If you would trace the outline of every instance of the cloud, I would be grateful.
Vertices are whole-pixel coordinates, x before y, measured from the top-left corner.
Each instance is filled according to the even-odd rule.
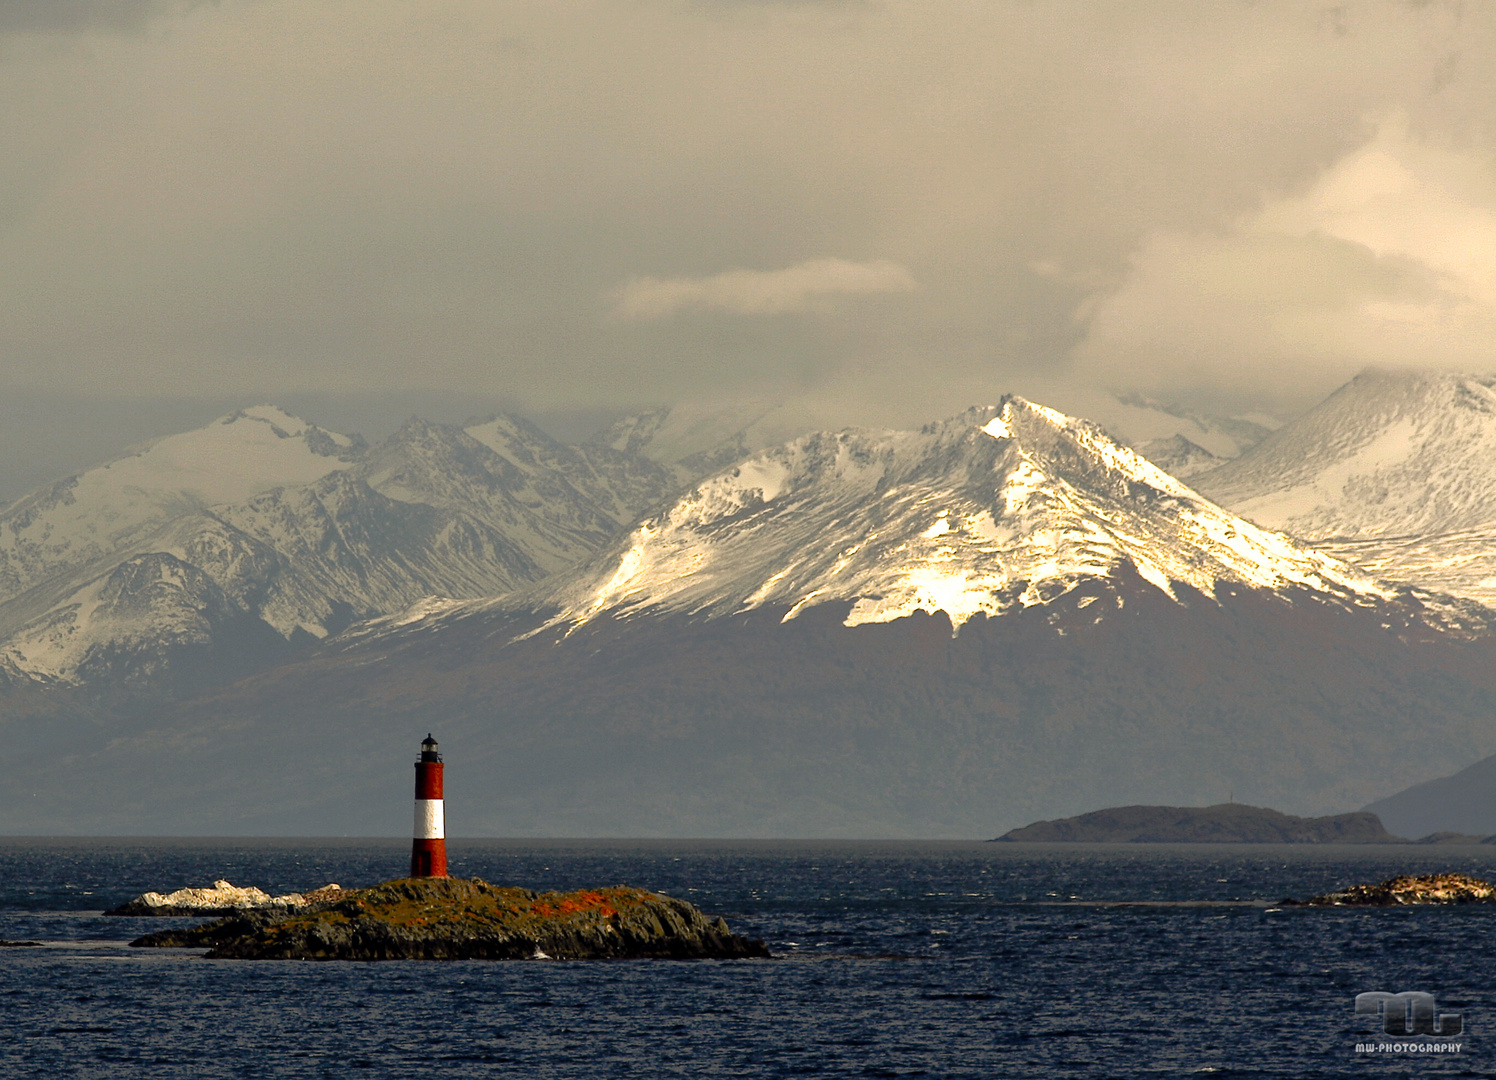
[[[1321,394],[1367,365],[1490,371],[1496,364],[1496,162],[1478,145],[1451,146],[1413,135],[1402,116],[1382,122],[1373,138],[1324,169],[1301,193],[1267,200],[1258,211],[1211,232],[1154,231],[1137,248],[1119,285],[1093,293],[1080,308],[1087,335],[1074,352],[1081,369],[1119,386],[1277,395]]]
[[[626,320],[643,321],[663,319],[683,309],[696,308],[746,315],[775,314],[805,309],[821,296],[908,292],[918,287],[908,268],[886,259],[859,263],[837,258],[821,258],[772,271],[734,269],[701,278],[676,278],[634,277],[611,293],[613,316]]]
[[[91,31],[140,32],[154,19],[178,14],[206,0],[0,0],[0,33],[75,33]]]
[[[1475,269],[1462,266],[1453,224],[1443,254],[1353,230],[1371,211],[1309,205],[1310,224],[1255,220],[1269,206],[1284,212],[1375,133],[1365,119],[1406,110],[1414,136],[1389,145],[1431,207],[1488,207],[1446,167],[1421,163],[1412,144],[1459,146],[1496,127],[1496,5],[1354,4],[1328,20],[1321,5],[1141,0],[1137,3],[736,3],[671,0],[228,1],[192,4],[170,0],[0,1],[0,389],[281,400],[289,393],[400,395],[417,389],[517,402],[541,411],[606,410],[659,401],[765,396],[812,403],[827,423],[915,424],[1015,390],[1042,400],[1063,373],[1178,400],[1166,373],[1205,383],[1218,372],[1244,394],[1299,378],[1298,367],[1254,362],[1313,337],[1327,353],[1346,291],[1393,316],[1457,323],[1482,309]],[[1206,290],[1194,277],[1213,267],[1220,280]],[[1241,266],[1260,267],[1244,293]],[[1155,344],[1177,354],[1160,367]]]

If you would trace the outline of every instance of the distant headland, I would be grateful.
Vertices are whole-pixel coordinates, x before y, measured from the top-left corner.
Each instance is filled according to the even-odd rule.
[[[1013,830],[995,839],[1001,842],[1183,843],[1408,843],[1386,831],[1377,815],[1363,811],[1331,816],[1307,818],[1244,804],[1228,803],[1206,807],[1130,806],[1105,809],[1055,821],[1041,821]]]

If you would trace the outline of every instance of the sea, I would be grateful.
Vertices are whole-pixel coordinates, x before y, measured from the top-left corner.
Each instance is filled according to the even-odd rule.
[[[199,950],[134,950],[131,938],[182,920],[111,918],[101,912],[138,894],[226,880],[280,894],[335,882],[350,888],[404,875],[409,840],[0,838],[0,939],[43,943],[0,948],[0,1077],[289,1077],[897,1077],[1000,1078],[1496,1076],[1496,905],[1370,909],[1283,908],[1278,902],[1405,873],[1460,872],[1496,880],[1496,846],[1048,845],[931,841],[448,840],[452,874],[547,891],[630,883],[686,899],[770,947],[772,959],[726,961],[318,962],[207,960]],[[1355,1011],[1359,993],[1432,994],[1444,1036],[1387,1034],[1381,1016]]]

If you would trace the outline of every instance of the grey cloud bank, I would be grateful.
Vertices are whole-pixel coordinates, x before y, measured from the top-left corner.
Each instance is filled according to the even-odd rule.
[[[1490,370],[1496,320],[1496,11],[1460,4],[706,3],[679,0],[408,4],[226,1],[218,4],[0,5],[0,397],[44,404],[25,421],[62,428],[143,399],[197,402],[412,400],[419,393],[571,417],[653,402],[777,399],[807,424],[916,424],[1013,390],[1072,412],[1095,413],[1109,388],[1240,412],[1301,410],[1367,363]]]

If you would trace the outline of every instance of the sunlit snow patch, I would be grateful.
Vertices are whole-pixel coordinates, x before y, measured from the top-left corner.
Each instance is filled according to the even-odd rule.
[[[873,623],[886,623],[923,611],[931,615],[944,611],[950,620],[954,632],[979,612],[992,616],[1000,614],[1003,608],[1000,595],[1009,583],[1005,574],[975,574],[963,569],[943,571],[935,567],[923,567],[909,573],[888,595],[875,600],[859,598],[842,624],[849,627]]]

